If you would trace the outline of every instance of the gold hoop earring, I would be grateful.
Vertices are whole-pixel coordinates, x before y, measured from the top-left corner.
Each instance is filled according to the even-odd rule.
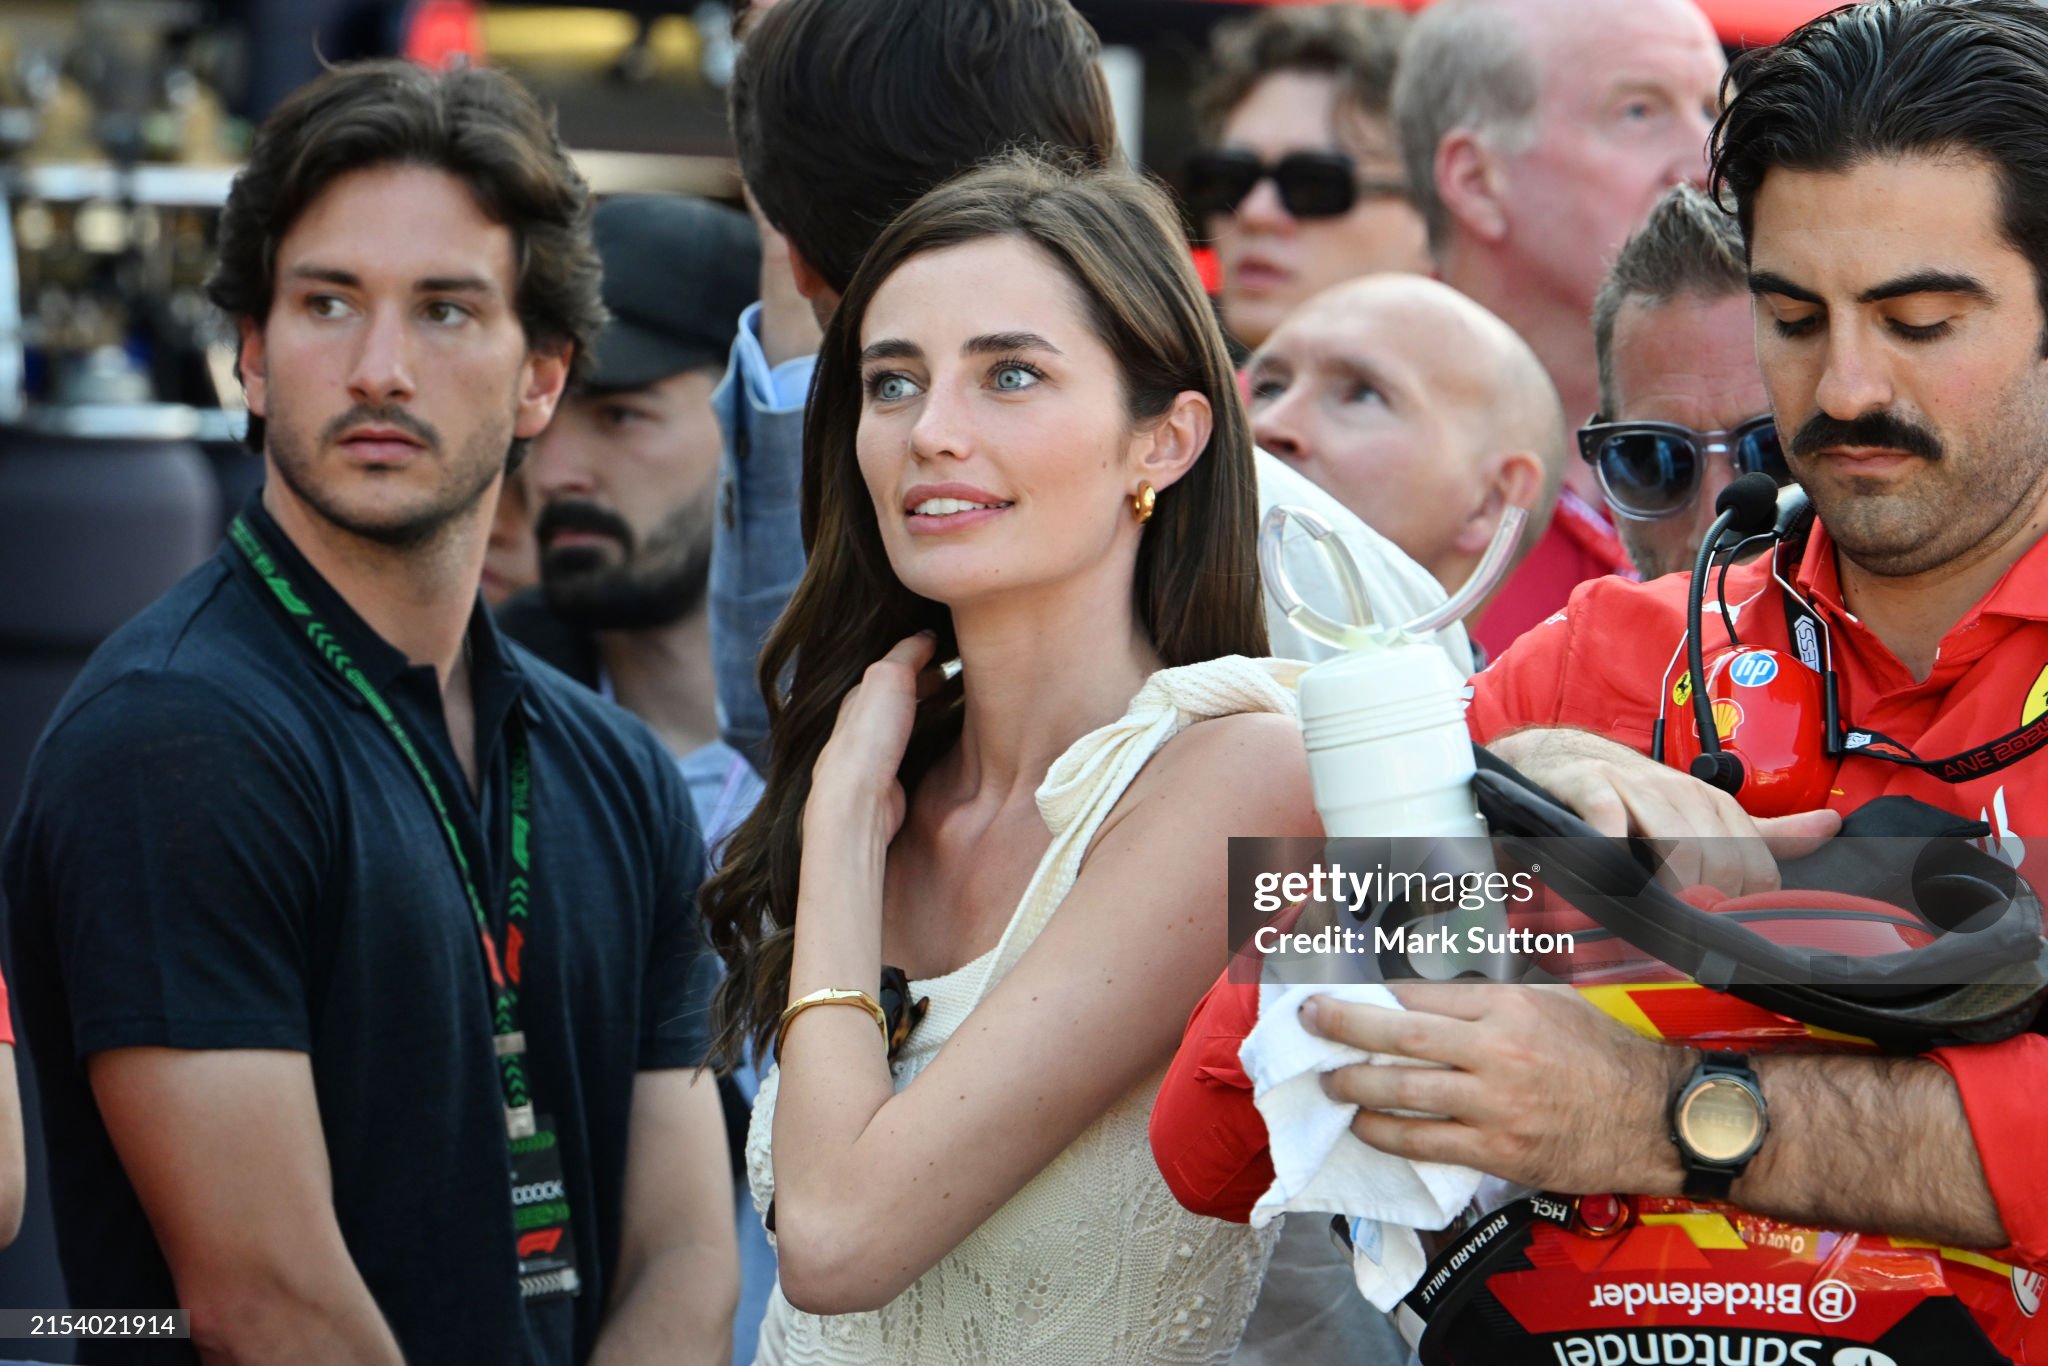
[[[1137,492],[1133,494],[1130,501],[1133,514],[1137,522],[1142,525],[1152,517],[1156,502],[1156,492],[1148,481],[1140,481]]]

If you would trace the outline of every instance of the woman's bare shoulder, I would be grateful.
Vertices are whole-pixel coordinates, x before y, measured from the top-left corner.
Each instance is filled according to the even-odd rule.
[[[1282,713],[1248,712],[1214,718],[1190,725],[1162,747],[1128,793],[1134,809],[1152,808],[1161,818],[1202,825],[1221,824],[1233,835],[1319,834],[1301,733],[1294,717]]]

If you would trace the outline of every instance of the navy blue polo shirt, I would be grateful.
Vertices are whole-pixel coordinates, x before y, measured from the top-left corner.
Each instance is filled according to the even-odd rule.
[[[506,1126],[480,938],[451,855],[415,774],[363,700],[318,656],[232,543],[111,638],[89,663],[42,737],[0,866],[11,911],[17,1002],[41,1080],[61,1256],[74,1309],[167,1307],[177,1302],[165,1262],[98,1116],[83,1064],[95,1052],[134,1046],[288,1049],[309,1055],[333,1178],[333,1202],[347,1249],[411,1362],[570,1363],[590,1353],[616,1268],[631,1097],[636,1071],[696,1065],[703,1055],[709,956],[693,907],[704,864],[688,794],[672,762],[645,726],[503,639],[480,604],[468,629],[482,791],[473,798],[446,734],[435,675],[376,636],[253,503],[246,514],[298,589],[397,713],[434,774],[501,937],[509,855],[508,732],[523,725],[533,756],[532,911],[522,953],[521,1017],[535,1102],[559,1133],[582,1287],[579,1297],[522,1302],[517,1275]],[[194,1361],[181,1345],[87,1344],[82,1361]]]

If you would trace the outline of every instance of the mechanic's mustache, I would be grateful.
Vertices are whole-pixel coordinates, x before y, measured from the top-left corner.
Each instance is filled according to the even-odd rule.
[[[1834,447],[1864,447],[1892,449],[1932,461],[1943,459],[1943,446],[1934,434],[1887,411],[1877,411],[1844,421],[1820,411],[1803,423],[1789,442],[1792,454],[1803,458]]]
[[[440,438],[433,428],[401,407],[358,403],[327,423],[322,435],[323,444],[334,444],[350,429],[363,426],[381,426],[396,429],[412,437],[428,449],[438,453],[441,448]]]
[[[547,503],[536,520],[535,537],[544,551],[558,535],[568,531],[608,536],[616,540],[629,552],[632,548],[633,534],[629,525],[618,515],[591,502],[564,500]]]

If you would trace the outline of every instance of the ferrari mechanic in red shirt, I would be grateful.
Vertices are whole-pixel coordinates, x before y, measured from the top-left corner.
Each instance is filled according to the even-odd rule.
[[[1724,594],[1744,644],[1769,646],[1800,670],[1802,637],[1823,630],[1832,649],[1845,751],[1823,809],[1768,818],[1647,754],[1660,716],[1690,723],[1672,696],[1688,579],[1592,581],[1474,682],[1471,733],[1606,833],[1725,838],[1688,873],[1733,895],[1775,887],[1771,860],[1813,849],[1853,810],[1881,795],[1904,794],[1991,826],[1988,848],[2044,885],[2048,762],[2048,246],[2048,10],[2021,0],[1878,1],[1829,14],[1737,67],[1714,147],[1716,184],[1733,193],[1749,253],[1758,355],[1790,464],[1818,515],[1802,542],[1728,572]],[[1312,1030],[1357,1046],[1438,1062],[1437,1069],[1357,1065],[1329,1074],[1326,1089],[1360,1108],[1353,1131],[1370,1146],[1408,1158],[1463,1164],[1538,1190],[1676,1197],[1692,1183],[1669,1116],[1700,1055],[1634,1035],[1568,992],[1417,984],[1399,989],[1406,1012],[1324,1001],[1303,1012]],[[1986,1254],[2014,1266],[2014,1297],[2031,1317],[2048,1260],[2048,1171],[2032,1150],[2048,1112],[2048,1041],[2030,1032],[2001,1043],[1939,1049],[1923,1057],[1785,1053],[1750,1059],[1768,1128],[1724,1197],[1736,1209],[1820,1229],[1859,1229]],[[1236,1047],[1257,1017],[1256,987],[1219,983],[1198,1009],[1153,1114],[1154,1153],[1182,1201],[1217,1216],[1243,1219],[1272,1176]],[[1718,614],[1702,636],[1709,654],[1729,644]],[[1811,610],[1789,611],[1774,562]]]

